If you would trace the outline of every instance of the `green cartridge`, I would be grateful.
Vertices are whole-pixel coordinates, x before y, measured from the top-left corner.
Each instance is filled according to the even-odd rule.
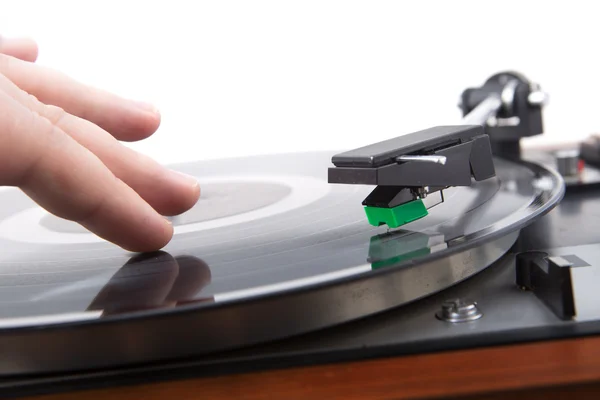
[[[386,225],[391,228],[395,228],[429,215],[427,209],[421,199],[417,199],[400,205],[393,208],[374,207],[370,206],[365,207],[367,218],[370,224],[375,226]]]

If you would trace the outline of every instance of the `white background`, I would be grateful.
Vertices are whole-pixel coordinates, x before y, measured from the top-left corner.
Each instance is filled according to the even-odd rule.
[[[504,1],[500,2],[468,1],[191,1],[54,1],[0,0],[0,35],[30,35],[40,43],[39,63],[55,67],[81,80],[131,98],[153,102],[162,112],[163,123],[154,137],[131,146],[165,163],[220,157],[292,151],[346,149],[436,125],[456,122],[460,117],[456,104],[462,89],[481,84],[488,76],[505,69],[519,70],[542,85],[552,96],[545,115],[546,134],[525,144],[583,138],[600,129],[599,100],[600,87],[599,60],[600,19],[596,2]]]

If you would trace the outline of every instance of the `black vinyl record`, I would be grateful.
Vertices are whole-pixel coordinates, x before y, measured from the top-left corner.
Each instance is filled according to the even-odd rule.
[[[0,344],[3,355],[0,359],[0,373],[6,375],[88,369],[156,361],[203,354],[245,346],[323,328],[399,306],[447,288],[484,269],[504,254],[515,242],[519,229],[555,206],[563,195],[563,182],[559,175],[536,164],[495,160],[497,177],[468,186],[444,190],[444,202],[431,208],[429,216],[393,230],[368,225],[361,202],[373,188],[368,186],[327,184],[327,170],[333,153],[303,153],[208,161],[174,166],[178,170],[197,177],[202,187],[202,197],[191,211],[172,219],[176,231],[172,242],[159,253],[131,254],[94,236],[78,225],[47,213],[18,190],[0,191]]]

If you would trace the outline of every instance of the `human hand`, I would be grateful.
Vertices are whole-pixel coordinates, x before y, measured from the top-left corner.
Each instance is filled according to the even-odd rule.
[[[160,115],[152,106],[123,99],[112,94],[81,84],[58,72],[35,64],[39,52],[34,41],[0,38],[0,185],[18,187],[42,207],[59,217],[77,222],[95,234],[130,251],[142,252],[160,249],[169,242],[173,234],[173,227],[165,217],[185,212],[197,202],[200,192],[199,184],[195,179],[164,168],[153,160],[122,145],[119,141],[137,141],[148,137],[156,131],[160,123]]]

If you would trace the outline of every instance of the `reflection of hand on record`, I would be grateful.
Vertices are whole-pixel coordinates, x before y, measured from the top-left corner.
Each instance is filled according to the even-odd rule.
[[[195,298],[200,291],[211,282],[211,272],[209,267],[205,262],[198,258],[190,256],[183,256],[175,258],[169,254],[163,251],[152,253],[142,254],[132,258],[117,272],[94,299],[87,310],[102,310],[104,315],[109,315],[146,310],[168,308],[174,307],[180,303],[212,301],[212,298]]]

